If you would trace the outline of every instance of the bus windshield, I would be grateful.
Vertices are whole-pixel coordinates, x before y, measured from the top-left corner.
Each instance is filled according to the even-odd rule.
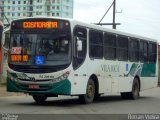
[[[29,19],[16,20],[11,23],[10,39],[9,50],[9,67],[17,71],[24,72],[32,73],[35,72],[41,73],[48,72],[53,72],[64,69],[70,65],[71,61],[71,32],[70,25],[69,21],[65,20],[54,19],[48,18],[27,18]]]
[[[19,33],[13,34],[12,32],[11,36],[10,53],[10,61],[12,64],[25,65],[38,65],[47,66],[68,64],[70,61],[70,42],[71,42],[69,34],[63,34],[59,33],[53,34],[55,33],[47,34],[42,33],[35,34],[29,33],[25,34],[17,34]]]

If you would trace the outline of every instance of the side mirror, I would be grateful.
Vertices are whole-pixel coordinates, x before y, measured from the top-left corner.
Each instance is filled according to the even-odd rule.
[[[78,36],[77,39],[77,50],[78,52],[82,51],[82,40],[79,40]]]

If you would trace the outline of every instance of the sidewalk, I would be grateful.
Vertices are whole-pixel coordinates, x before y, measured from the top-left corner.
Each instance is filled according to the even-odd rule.
[[[13,96],[18,96],[25,95],[23,93],[19,93],[9,92],[6,91],[6,85],[4,84],[5,85],[1,84],[0,85],[0,97]]]

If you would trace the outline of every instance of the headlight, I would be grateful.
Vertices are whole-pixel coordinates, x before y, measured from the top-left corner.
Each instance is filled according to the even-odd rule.
[[[53,83],[62,81],[63,80],[67,79],[70,73],[68,70],[67,72],[57,78],[53,79],[52,81]]]
[[[67,72],[63,74],[63,78],[66,79],[67,79],[70,73],[68,70]]]
[[[8,72],[7,76],[9,79],[15,82],[18,82],[20,80],[18,79],[15,77],[14,77],[9,73]]]

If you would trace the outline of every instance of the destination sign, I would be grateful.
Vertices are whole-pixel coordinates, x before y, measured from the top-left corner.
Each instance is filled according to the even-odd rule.
[[[27,21],[23,22],[23,28],[28,29],[38,29],[47,28],[51,29],[52,28],[57,29],[58,27],[58,22],[53,21],[47,22],[46,21],[44,22],[39,21],[33,22],[25,22]]]
[[[68,20],[55,19],[49,18],[29,18],[25,19],[12,21],[11,26],[11,30],[24,30],[26,33],[26,31],[28,32],[30,30],[36,31],[39,30],[37,31],[46,30],[50,30],[54,31],[55,30],[66,29],[70,30],[70,24]]]

